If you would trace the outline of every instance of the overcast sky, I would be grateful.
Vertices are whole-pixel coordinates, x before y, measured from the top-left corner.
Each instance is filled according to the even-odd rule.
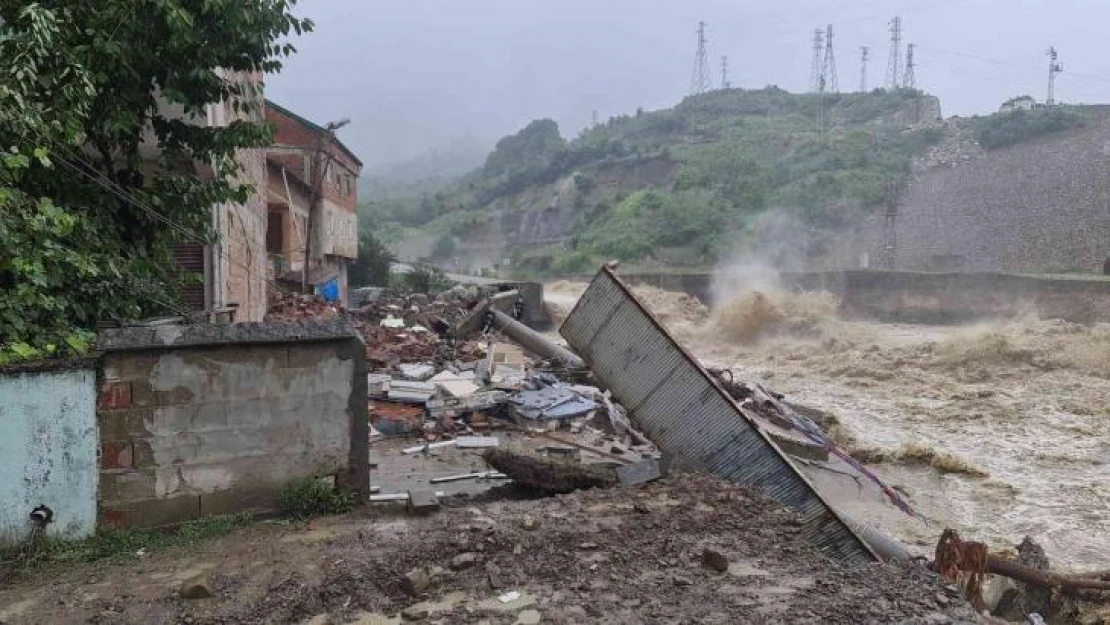
[[[295,41],[299,50],[280,75],[268,77],[267,96],[320,123],[349,116],[352,121],[339,135],[371,167],[461,145],[489,145],[535,118],[553,117],[569,138],[589,122],[595,108],[603,120],[614,114],[673,106],[688,92],[695,54],[697,21],[707,21],[708,54],[715,83],[720,81],[720,56],[728,55],[733,86],[758,88],[772,83],[791,91],[804,91],[808,85],[813,29],[833,23],[840,90],[855,90],[859,83],[859,46],[871,47],[868,87],[882,85],[889,55],[889,18],[902,16],[905,43],[917,43],[918,86],[940,97],[945,115],[991,112],[1006,98],[1027,93],[1043,101],[1047,86],[1047,47],[1055,44],[1066,71],[1058,78],[1057,99],[1069,102],[1110,102],[1110,50],[1104,28],[1110,21],[1110,2],[1099,0],[637,0],[300,0],[296,12],[315,20],[316,31]]]

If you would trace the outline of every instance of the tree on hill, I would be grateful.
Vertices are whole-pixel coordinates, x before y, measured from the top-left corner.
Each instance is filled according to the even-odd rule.
[[[174,309],[179,290],[171,249],[175,243],[209,238],[208,217],[212,204],[243,201],[252,190],[236,182],[238,149],[267,146],[272,132],[258,114],[251,115],[250,103],[258,100],[255,82],[230,78],[279,71],[282,58],[295,50],[284,38],[311,28],[311,23],[290,14],[296,0],[209,0],[189,3],[134,0],[55,0],[36,3],[0,0],[0,151],[0,316],[0,358],[45,355],[83,345],[97,320],[114,317],[133,318]],[[220,129],[188,123],[181,114],[205,116],[207,104],[229,102],[244,118]],[[157,148],[157,163],[148,161],[152,135]],[[212,169],[212,176],[198,176],[198,169]]]
[[[562,151],[567,145],[560,133],[557,123],[550,119],[540,119],[532,122],[516,134],[502,138],[487,159],[484,169],[484,174],[489,177],[529,170],[541,169],[549,165]]]

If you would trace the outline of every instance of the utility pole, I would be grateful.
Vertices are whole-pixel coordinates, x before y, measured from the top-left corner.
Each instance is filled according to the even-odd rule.
[[[911,43],[907,47],[905,69],[903,79],[903,86],[907,89],[915,89],[916,87],[915,65],[914,56],[915,45]]]
[[[810,82],[810,91],[817,94],[821,88],[823,71],[822,62],[822,52],[824,48],[824,31],[820,29],[815,29],[813,38],[812,47],[811,73]]]
[[[335,138],[335,134],[338,129],[350,123],[349,119],[344,119],[326,124],[323,133],[318,133],[312,156],[312,178],[310,182],[312,191],[310,198],[306,229],[304,257],[304,264],[302,270],[302,294],[310,294],[308,282],[311,266],[313,241],[320,226],[321,215],[322,191],[327,171],[332,159],[332,149]]]
[[[732,87],[728,79],[728,56],[721,56],[721,89],[728,89]]]
[[[890,21],[890,47],[887,72],[887,85],[891,90],[895,90],[900,86],[899,73],[901,62],[901,48],[902,26],[901,18],[897,16]]]
[[[1049,58],[1048,90],[1046,100],[1046,106],[1051,106],[1055,105],[1055,87],[1056,75],[1064,71],[1063,65],[1057,62],[1058,56],[1054,46],[1047,51]]]
[[[826,86],[831,93],[839,93],[837,73],[833,47],[833,27],[830,23],[826,28],[825,43],[825,50],[823,62],[823,69],[822,73],[825,78]]]
[[[867,67],[869,56],[869,48],[866,46],[861,46],[861,64],[859,93],[867,93]]]
[[[691,80],[690,95],[700,95],[708,92],[711,88],[711,80],[710,80],[706,46],[707,41],[705,35],[706,23],[702,21],[698,23],[697,38],[697,47],[694,67]]]
[[[892,181],[888,183],[887,204],[884,222],[884,254],[883,263],[886,269],[893,270],[897,269],[897,228],[899,189],[897,182]]]

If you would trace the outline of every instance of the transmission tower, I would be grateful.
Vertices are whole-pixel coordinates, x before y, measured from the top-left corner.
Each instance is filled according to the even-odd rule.
[[[865,46],[860,47],[861,53],[861,62],[859,92],[866,93],[867,89],[867,67],[869,56],[869,48]]]
[[[1063,65],[1057,62],[1057,52],[1054,46],[1047,51],[1050,60],[1049,64],[1048,87],[1046,102],[1046,106],[1051,106],[1055,104],[1055,87],[1056,75],[1064,71]]]
[[[727,89],[731,88],[731,84],[728,79],[728,56],[721,56],[721,89]]]
[[[706,26],[705,22],[699,22],[697,32],[698,40],[694,67],[691,80],[690,95],[699,95],[708,92],[711,88],[711,83],[707,58],[705,30]]]
[[[593,109],[591,116],[591,127],[595,127],[599,125],[599,118],[597,109]]]
[[[827,26],[825,38],[825,46],[822,72],[827,90],[833,93],[839,93],[837,74],[833,46],[833,27],[831,24]]]
[[[914,54],[915,46],[914,44],[908,44],[906,52],[906,58],[905,69],[903,79],[903,86],[907,89],[916,89],[916,82]]]
[[[890,31],[891,35],[887,74],[887,85],[892,90],[897,89],[900,85],[899,76],[899,72],[901,64],[901,48],[902,26],[901,18],[897,16],[890,21]]]
[[[810,84],[810,92],[817,93],[821,87],[821,79],[823,74],[822,61],[822,55],[824,47],[824,31],[820,29],[815,29],[812,45],[812,54]]]

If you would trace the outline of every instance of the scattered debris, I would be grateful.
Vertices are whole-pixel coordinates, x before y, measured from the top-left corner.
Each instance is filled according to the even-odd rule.
[[[511,603],[521,598],[521,593],[518,591],[510,591],[499,596],[498,599],[501,603],[506,604]]]
[[[481,471],[472,473],[443,476],[430,479],[429,482],[434,484],[451,482],[472,479],[476,479],[481,480],[485,479],[492,480],[499,480],[509,478],[505,474],[495,471]]]
[[[482,449],[496,447],[500,446],[500,441],[497,437],[477,436],[461,436],[455,439],[456,445],[462,449]]]
[[[400,364],[396,367],[403,379],[408,380],[420,381],[422,382],[431,379],[436,373],[434,365],[423,363],[416,364]]]

